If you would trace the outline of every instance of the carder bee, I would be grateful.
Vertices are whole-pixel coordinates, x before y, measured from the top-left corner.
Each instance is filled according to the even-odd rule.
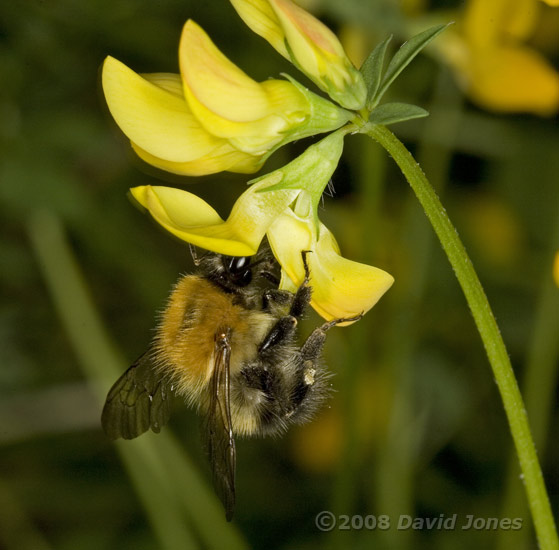
[[[102,427],[111,439],[132,439],[150,429],[157,433],[170,418],[172,396],[177,395],[196,408],[203,419],[202,434],[212,471],[214,487],[224,505],[228,522],[232,518],[235,505],[235,436],[268,435],[282,433],[290,424],[307,422],[329,395],[328,372],[320,361],[327,330],[338,324],[356,320],[360,317],[333,320],[314,330],[300,348],[296,343],[296,328],[311,299],[310,275],[306,258],[309,252],[303,251],[302,256],[306,277],[295,293],[279,289],[275,262],[269,251],[261,251],[253,257],[231,257],[209,252],[199,258],[191,248],[198,273],[180,277],[172,291],[157,328],[153,344],[116,382],[109,391],[102,414]]]

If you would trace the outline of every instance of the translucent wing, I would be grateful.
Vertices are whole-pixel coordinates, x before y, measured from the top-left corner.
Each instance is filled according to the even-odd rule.
[[[214,487],[225,508],[227,521],[232,520],[235,504],[235,468],[236,458],[235,443],[232,428],[230,406],[230,385],[229,381],[231,348],[230,343],[230,330],[216,335],[214,367],[210,382],[210,391],[208,411],[204,421],[202,434],[212,470],[213,481]]]
[[[163,425],[168,422],[171,410],[171,387],[154,367],[149,352],[146,352],[118,379],[109,391],[103,410],[101,420],[104,431],[112,439],[133,439],[151,428],[154,432],[158,433]]]

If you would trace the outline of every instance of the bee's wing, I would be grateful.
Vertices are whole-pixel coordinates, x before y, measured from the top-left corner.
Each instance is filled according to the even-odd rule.
[[[232,427],[230,405],[230,386],[229,382],[231,350],[228,333],[216,335],[215,354],[215,361],[210,383],[209,405],[202,431],[203,437],[212,470],[213,482],[215,489],[225,508],[227,521],[232,520],[235,503],[235,473],[236,453]]]
[[[170,385],[155,368],[148,352],[146,352],[118,379],[109,391],[102,413],[101,421],[105,433],[112,439],[133,439],[151,428],[154,432],[158,433],[163,425],[168,422],[171,410],[171,389]]]

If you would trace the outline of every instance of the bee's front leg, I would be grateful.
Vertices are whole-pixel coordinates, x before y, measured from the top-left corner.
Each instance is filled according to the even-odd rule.
[[[288,314],[283,316],[276,322],[262,342],[259,347],[259,352],[264,352],[279,343],[293,336],[297,323],[298,319],[302,317],[311,299],[312,290],[309,284],[310,274],[306,258],[309,251],[302,251],[302,258],[305,271],[305,278],[295,294],[279,290],[268,291],[264,296],[264,303],[269,309],[273,303],[280,307],[289,305],[289,310]]]

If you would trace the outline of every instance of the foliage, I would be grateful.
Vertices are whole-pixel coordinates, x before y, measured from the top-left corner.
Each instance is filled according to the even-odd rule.
[[[173,70],[181,23],[191,16],[204,27],[230,58],[262,79],[291,69],[279,55],[262,55],[262,41],[246,32],[227,2],[95,0],[85,3],[60,1],[5,3],[0,7],[1,140],[0,165],[0,274],[4,296],[0,310],[2,367],[0,374],[0,546],[10,549],[150,549],[216,545],[220,533],[256,548],[388,547],[413,548],[530,547],[533,539],[508,429],[479,338],[447,261],[435,246],[431,228],[384,152],[364,138],[354,138],[333,178],[335,201],[326,195],[322,216],[350,257],[386,268],[397,280],[392,290],[360,323],[328,335],[326,362],[335,373],[332,404],[313,422],[278,440],[238,441],[239,508],[233,536],[214,510],[194,413],[177,408],[171,429],[180,446],[162,433],[136,448],[141,462],[123,462],[100,431],[98,395],[106,391],[114,375],[146,349],[157,312],[179,273],[193,269],[186,246],[157,231],[128,203],[126,189],[160,180],[185,183],[137,163],[105,110],[97,74],[107,53],[142,71]],[[423,105],[431,117],[397,124],[394,131],[410,146],[455,220],[492,303],[523,391],[554,510],[558,504],[557,390],[559,292],[551,277],[554,254],[559,247],[558,133],[556,119],[518,114],[497,114],[464,98],[435,50],[434,56],[421,54],[398,78],[382,101]],[[448,530],[355,530],[320,533],[313,522],[317,513],[327,509],[339,514],[439,517],[523,517],[522,531]],[[322,15],[340,27],[351,24],[352,32],[366,33],[369,49],[394,33],[386,51],[392,53],[411,35],[443,17],[433,10],[415,18],[393,9],[394,2],[370,1],[374,22],[361,15],[367,3],[324,2]],[[211,203],[224,218],[245,185],[246,176],[224,174],[190,179],[187,188]],[[270,157],[269,167],[281,166],[303,147],[297,142]],[[302,324],[306,335],[320,320],[314,314]],[[157,478],[151,469],[164,454],[168,459]],[[558,44],[548,43],[541,49],[556,58]],[[199,510],[216,522],[202,527]],[[188,498],[191,491],[203,503],[198,510]]]

